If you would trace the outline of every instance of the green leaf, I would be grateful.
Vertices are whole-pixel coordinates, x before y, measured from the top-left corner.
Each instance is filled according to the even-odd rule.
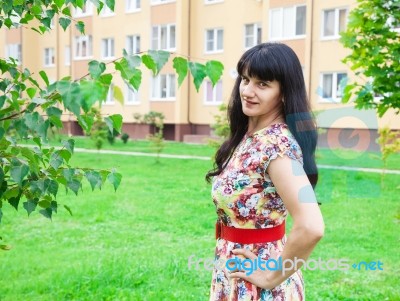
[[[224,68],[223,64],[218,61],[215,61],[211,60],[213,61],[208,61],[206,64],[206,73],[207,75],[210,79],[214,88],[215,85],[219,80],[222,75]]]
[[[60,8],[64,5],[65,1],[66,0],[54,0],[54,3],[58,6],[56,7]]]
[[[23,164],[16,166],[12,166],[10,170],[10,174],[12,179],[20,186],[22,186],[22,182],[24,178],[28,175],[29,171],[29,167],[27,165]]]
[[[109,173],[107,177],[107,180],[114,186],[114,190],[116,191],[121,182],[122,176],[120,173],[117,173],[113,171],[114,172]]]
[[[139,88],[141,83],[142,78],[142,74],[141,70],[137,69],[134,70],[134,75],[132,77],[129,81],[129,82],[133,87],[137,92]]]
[[[93,116],[83,115],[82,115],[78,117],[78,122],[79,124],[86,133],[89,132],[94,122],[94,120]]]
[[[59,152],[56,152],[51,155],[50,165],[56,170],[63,164],[63,159],[60,155]]]
[[[100,81],[92,80],[82,80],[80,83],[81,94],[82,98],[82,109],[83,109],[86,114],[94,104],[98,101],[99,101],[105,97],[107,91]]]
[[[36,95],[37,89],[33,87],[31,87],[26,90],[26,91],[28,95],[31,99]]]
[[[63,102],[65,107],[70,111],[73,112],[76,116],[80,116],[81,100],[80,87],[77,83],[64,80],[60,80],[62,81],[57,82],[57,88],[59,91]]]
[[[153,75],[156,75],[157,73],[157,66],[155,62],[151,56],[147,54],[146,54],[141,57],[143,63],[147,68],[153,72]]]
[[[118,133],[121,133],[122,121],[122,116],[119,114],[115,114],[104,118],[104,120],[106,123],[108,127],[110,132],[112,133],[114,132],[114,128]]]
[[[37,206],[37,201],[31,200],[29,200],[23,203],[24,210],[25,209],[27,211],[28,215],[29,217],[30,215],[34,210],[35,212],[35,210]]]
[[[59,18],[59,23],[61,27],[62,27],[65,32],[66,30],[70,24],[71,23],[71,19],[62,17]]]
[[[149,50],[149,54],[152,58],[156,65],[157,75],[163,67],[167,62],[169,58],[170,54],[169,52],[162,50]]]
[[[71,153],[75,152],[74,151],[75,140],[71,139],[67,139],[69,140],[62,140],[62,144],[65,149],[66,149]]]
[[[57,195],[59,186],[58,182],[54,180],[50,180],[49,185],[47,189],[48,193],[52,194],[55,198]]]
[[[89,62],[89,72],[92,78],[94,79],[98,79],[103,72],[104,72],[106,68],[105,63],[94,60],[93,60]]]
[[[124,104],[124,98],[123,93],[120,87],[116,86],[114,86],[113,93],[114,98],[122,105]]]
[[[187,75],[188,71],[188,63],[187,59],[180,57],[175,57],[173,60],[173,67],[176,71],[178,75],[178,86],[180,86]]]
[[[65,205],[63,205],[65,209],[69,212],[71,216],[73,215],[71,210],[69,206]]]
[[[106,0],[105,2],[108,7],[113,11],[114,11],[115,4],[115,0]]]
[[[63,14],[67,16],[72,17],[70,10],[70,8],[69,7],[65,7],[62,11],[62,15]]]
[[[1,208],[0,209],[0,224],[3,216],[3,214]],[[1,247],[1,246],[0,245],[0,247]]]
[[[200,86],[204,79],[207,75],[206,72],[206,68],[203,64],[191,62],[189,62],[189,68],[191,73],[193,77],[193,79],[197,92],[199,91]]]
[[[85,176],[89,182],[91,186],[93,192],[96,187],[98,187],[100,190],[101,188],[102,182],[102,178],[99,172],[92,170],[85,172]]]
[[[48,85],[49,87],[49,81],[46,73],[42,70],[42,71],[39,72],[39,74],[45,83],[47,87]]]
[[[76,29],[83,35],[85,34],[85,23],[82,21],[78,21],[75,25]]]
[[[53,210],[50,208],[47,208],[39,210],[39,213],[43,215],[45,217],[50,219],[51,221]]]
[[[72,190],[75,194],[76,195],[78,195],[78,192],[81,186],[81,184],[79,180],[75,179],[74,179],[71,181],[67,182],[67,187]]]

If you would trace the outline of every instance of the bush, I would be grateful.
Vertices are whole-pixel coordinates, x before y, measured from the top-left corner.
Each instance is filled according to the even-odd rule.
[[[121,138],[124,144],[126,144],[129,138],[129,135],[127,133],[123,133],[121,136]]]

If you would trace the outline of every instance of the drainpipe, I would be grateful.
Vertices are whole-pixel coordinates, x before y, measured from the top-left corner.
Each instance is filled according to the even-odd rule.
[[[188,90],[187,97],[188,95],[187,115],[187,120],[188,124],[190,127],[190,134],[194,134],[194,124],[191,122],[190,117],[190,113],[191,105],[190,107],[191,101],[191,85],[190,80],[191,76],[189,70],[187,79],[188,85]],[[191,0],[188,0],[188,57],[190,60],[191,56]]]
[[[310,10],[311,10],[310,14],[311,18],[311,24],[310,29],[311,27],[310,34],[310,52],[309,71],[309,88],[308,90],[309,94],[309,98],[310,98],[312,91],[311,92],[312,86],[312,63],[313,45],[313,16],[314,6],[314,2],[315,1],[311,0],[311,5]]]

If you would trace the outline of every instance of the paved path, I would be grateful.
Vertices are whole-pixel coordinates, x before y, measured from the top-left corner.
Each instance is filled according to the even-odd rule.
[[[105,150],[99,150],[101,151],[91,149],[75,148],[74,151],[84,153],[91,153],[114,154],[128,156],[138,156],[157,157],[157,154],[152,153],[132,152],[125,151]],[[383,171],[382,169],[354,167],[344,166],[322,165],[318,165],[318,168],[323,169],[333,169],[351,171],[358,171],[374,173],[382,173]],[[211,160],[211,157],[199,156],[182,155],[166,154],[160,154],[159,157],[163,158],[186,159],[204,160],[206,161]],[[384,173],[387,174],[396,174],[400,175],[400,170],[385,170]]]

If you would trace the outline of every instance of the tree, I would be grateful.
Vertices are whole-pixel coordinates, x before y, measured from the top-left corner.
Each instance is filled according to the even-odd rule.
[[[141,83],[142,73],[141,68],[148,68],[156,76],[170,58],[172,53],[164,51],[149,51],[132,55],[123,50],[123,56],[107,64],[95,60],[89,61],[87,74],[79,79],[64,77],[51,84],[45,71],[39,71],[39,79],[27,69],[20,70],[15,59],[0,59],[0,223],[3,214],[1,209],[4,204],[9,204],[18,210],[20,202],[24,200],[23,207],[29,215],[38,208],[43,217],[51,218],[59,206],[56,199],[60,186],[72,191],[77,195],[82,186],[82,181],[85,177],[92,189],[99,188],[107,181],[117,189],[121,181],[121,174],[113,170],[98,170],[87,168],[71,167],[69,162],[74,150],[74,139],[63,140],[61,149],[44,147],[47,140],[47,131],[51,125],[61,130],[63,126],[60,118],[63,110],[73,113],[85,132],[90,132],[95,119],[95,113],[91,108],[102,104],[105,100],[115,74],[106,70],[111,66],[116,70],[126,83],[137,91]],[[42,34],[48,32],[53,19],[57,16],[59,25],[65,30],[73,23],[82,35],[85,31],[85,23],[72,19],[71,8],[82,8],[88,0],[4,0],[0,0],[0,28],[5,27],[9,28],[23,26]],[[223,71],[223,65],[216,61],[209,61],[205,64],[189,61],[186,57],[174,56],[173,66],[178,76],[178,85],[181,85],[188,73],[192,74],[197,91],[207,75],[213,84],[217,82]],[[116,114],[104,118],[109,131],[121,133],[122,115]],[[105,4],[113,11],[115,0],[91,0],[99,13]],[[22,140],[31,140],[36,146],[34,148],[18,145]],[[123,97],[116,87],[114,97],[119,98]],[[68,205],[63,206],[70,212]]]
[[[367,109],[371,108],[376,109],[381,118],[389,108],[393,108],[397,115],[400,111],[400,2],[395,0],[358,0],[358,6],[349,13],[349,20],[346,31],[342,33],[341,41],[344,46],[351,49],[351,52],[343,61],[348,64],[358,77],[354,83],[348,83],[344,90],[343,102],[348,102],[354,94],[356,108],[362,108]],[[378,96],[380,100],[373,99]]]

